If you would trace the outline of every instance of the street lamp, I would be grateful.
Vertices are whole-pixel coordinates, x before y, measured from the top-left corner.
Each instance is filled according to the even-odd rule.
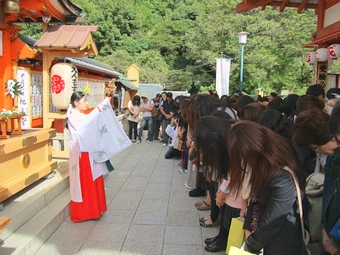
[[[238,33],[239,37],[239,42],[241,45],[241,56],[240,73],[240,90],[242,93],[243,81],[243,66],[244,50],[244,46],[247,42],[247,37],[249,33],[247,32],[240,32]]]

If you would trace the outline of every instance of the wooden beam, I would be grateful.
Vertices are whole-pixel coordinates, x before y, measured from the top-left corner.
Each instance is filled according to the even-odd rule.
[[[339,3],[340,3],[340,0],[328,0],[326,4],[326,9],[330,8],[335,5]]]
[[[22,15],[18,15],[17,18],[19,20],[22,22],[24,22],[25,18],[24,15],[20,14]]]
[[[327,40],[334,36],[334,39],[336,39],[336,36],[340,34],[340,21],[337,22],[332,24],[324,28],[318,29],[317,31],[317,35],[316,39],[312,41],[313,43],[316,42],[322,42],[323,40]]]
[[[283,12],[286,6],[289,1],[290,0],[284,0],[280,6],[280,12]]]
[[[25,15],[35,22],[37,22],[37,17],[30,12],[29,10],[25,10]]]
[[[324,21],[325,15],[326,5],[325,1],[320,1],[317,9],[318,15],[317,22],[317,26],[316,30],[317,32],[324,27]]]
[[[274,6],[279,7],[281,12],[286,8],[289,7],[295,8],[299,8],[303,7],[302,9],[306,8],[307,9],[316,9],[318,8],[318,4],[310,4],[309,5],[308,0],[303,0],[303,3],[296,3],[290,2],[286,0],[281,1],[265,0],[243,0],[243,2],[239,3],[236,7],[236,12],[239,13],[245,12],[262,6],[262,10],[264,10],[266,6]],[[340,0],[336,0],[334,1],[338,1]],[[320,1],[323,2],[325,1]]]
[[[308,2],[308,0],[303,0],[300,5],[297,11],[297,13],[301,13],[303,9],[307,6]]]
[[[256,1],[252,0],[244,0],[244,1],[236,6],[236,12],[239,13],[245,12],[256,8],[261,6],[265,6],[269,4],[269,3],[273,1],[271,0]]]

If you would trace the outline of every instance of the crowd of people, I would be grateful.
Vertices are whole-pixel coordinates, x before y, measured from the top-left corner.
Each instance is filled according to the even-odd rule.
[[[265,254],[307,254],[300,219],[298,202],[294,179],[298,181],[303,197],[304,224],[308,230],[308,217],[309,203],[304,192],[306,178],[314,172],[325,173],[323,196],[323,209],[320,218],[321,232],[320,249],[322,254],[340,254],[340,183],[339,147],[340,133],[340,89],[334,87],[325,93],[321,85],[316,84],[308,87],[305,95],[290,94],[284,99],[274,92],[270,93],[269,97],[260,97],[254,98],[239,91],[232,96],[219,96],[211,91],[189,97],[180,96],[173,99],[171,93],[166,93],[153,99],[158,105],[158,115],[153,118],[153,129],[149,129],[151,139],[161,139],[165,147],[170,142],[165,158],[180,158],[178,173],[188,175],[186,186],[191,197],[206,197],[195,205],[198,210],[209,210],[210,214],[197,220],[202,227],[219,227],[218,235],[205,240],[205,249],[211,253],[226,249],[231,219],[239,216],[245,218],[244,225],[246,239],[243,249],[256,254],[261,251]]]
[[[308,229],[308,212],[310,205],[304,191],[306,178],[316,172],[324,173],[322,212],[314,223],[320,224],[320,246],[321,254],[340,255],[340,249],[340,114],[340,89],[334,88],[325,93],[321,85],[316,84],[308,87],[305,95],[290,94],[284,99],[274,92],[267,97],[254,98],[239,91],[232,96],[220,96],[211,91],[189,97],[181,96],[174,98],[171,92],[158,93],[155,98],[151,98],[145,93],[132,99],[128,104],[129,137],[132,142],[141,143],[143,131],[147,127],[147,143],[158,140],[169,149],[164,155],[165,159],[180,158],[178,174],[187,174],[186,186],[191,197],[205,197],[194,205],[199,210],[209,210],[210,214],[197,220],[202,227],[219,227],[218,235],[205,239],[205,251],[218,252],[226,249],[232,217],[244,217],[245,242],[242,249],[255,254],[284,255],[301,255],[308,254],[304,238],[303,225]],[[298,196],[301,189],[303,206],[299,206]],[[300,219],[302,211],[305,217],[302,223]],[[107,208],[97,210],[99,213]],[[78,104],[76,98],[73,103]]]

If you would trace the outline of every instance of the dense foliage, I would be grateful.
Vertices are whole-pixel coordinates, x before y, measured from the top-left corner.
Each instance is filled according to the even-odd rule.
[[[215,80],[216,58],[221,56],[221,52],[232,59],[230,86],[231,92],[239,88],[240,54],[241,50],[238,40],[238,32],[243,31],[249,32],[248,42],[245,46],[244,65],[244,77],[243,90],[248,93],[254,94],[258,88],[263,88],[267,94],[273,91],[281,92],[284,88],[299,94],[305,91],[306,86],[310,85],[312,76],[312,67],[305,62],[305,54],[308,50],[301,47],[310,40],[311,34],[316,28],[316,16],[312,10],[304,10],[301,14],[297,14],[296,9],[286,8],[283,13],[276,8],[267,7],[264,11],[257,9],[241,14],[236,14],[235,7],[240,0],[135,0],[72,0],[79,5],[87,15],[87,24],[98,25],[98,31],[93,35],[100,54],[95,59],[110,65],[118,71],[124,73],[126,68],[133,63],[141,69],[140,82],[147,83],[162,83],[166,90],[188,90],[193,92],[214,86]]]

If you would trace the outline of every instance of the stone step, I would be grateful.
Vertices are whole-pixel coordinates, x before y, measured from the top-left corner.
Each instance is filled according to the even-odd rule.
[[[53,233],[65,220],[69,214],[69,189],[67,189],[57,197],[50,203],[28,221],[22,226],[14,233],[5,240],[0,250],[2,255],[21,255],[34,254]]]
[[[40,247],[69,215],[69,189],[68,166],[68,162],[58,162],[59,166],[55,173],[54,177],[47,179],[43,179],[16,194],[3,202],[3,209],[0,213],[1,216],[11,217],[11,222],[4,228],[0,238],[4,241],[0,246],[0,254],[4,255],[11,254],[34,254]]]

